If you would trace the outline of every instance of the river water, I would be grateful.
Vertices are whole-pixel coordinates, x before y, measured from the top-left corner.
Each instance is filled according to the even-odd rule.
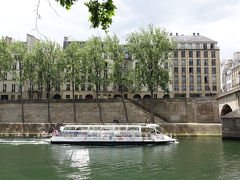
[[[200,138],[180,138],[178,144],[174,144],[154,146],[96,147],[67,146],[61,145],[52,145],[45,139],[0,139],[0,180],[12,180],[41,179],[45,180],[66,179],[97,179],[101,180],[128,179],[132,180],[137,179],[153,179],[176,180],[240,180],[240,141],[223,141],[217,137],[202,137]]]

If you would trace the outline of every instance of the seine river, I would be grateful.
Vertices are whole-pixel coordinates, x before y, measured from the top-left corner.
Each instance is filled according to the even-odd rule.
[[[211,137],[212,138],[205,137],[203,138],[183,138],[179,139],[179,144],[174,144],[155,146],[109,147],[88,147],[74,146],[52,145],[46,140],[42,139],[0,139],[0,180],[24,180],[31,179],[35,180],[40,179],[46,180],[65,179],[97,179],[101,180],[128,179],[132,180],[137,179],[149,179],[178,180],[240,180],[240,141],[222,141],[221,138]]]

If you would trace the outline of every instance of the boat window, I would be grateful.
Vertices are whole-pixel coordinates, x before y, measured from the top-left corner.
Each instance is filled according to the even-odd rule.
[[[102,130],[113,130],[113,127],[102,127]]]
[[[101,127],[89,127],[89,130],[101,130]]]
[[[131,131],[139,131],[139,128],[137,127],[128,127],[128,130]]]
[[[115,130],[126,130],[126,127],[115,127]]]
[[[151,132],[152,128],[148,128],[142,127],[141,130],[143,132]]]
[[[75,130],[76,127],[64,127],[64,130]]]
[[[76,130],[87,130],[89,128],[87,127],[77,127]]]

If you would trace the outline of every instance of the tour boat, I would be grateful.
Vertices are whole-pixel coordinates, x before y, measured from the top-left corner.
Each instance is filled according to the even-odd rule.
[[[170,137],[164,134],[156,128],[160,127],[156,124],[136,125],[117,125],[69,125],[61,126],[59,130],[55,130],[51,139],[51,143],[56,144],[66,144],[89,145],[135,145],[156,144],[169,143],[173,142],[177,142],[177,140]]]

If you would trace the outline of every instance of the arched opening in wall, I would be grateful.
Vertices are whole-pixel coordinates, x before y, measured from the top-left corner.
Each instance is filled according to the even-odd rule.
[[[222,116],[231,112],[232,112],[232,111],[231,107],[227,104],[225,104],[222,109],[221,113],[221,117]]]
[[[85,96],[85,99],[93,99],[93,96],[89,94]]]
[[[149,95],[145,95],[144,94],[143,99],[148,99],[152,97]]]
[[[141,99],[141,96],[138,94],[136,94],[132,97],[135,99]]]
[[[53,97],[53,99],[61,99],[61,96],[59,94],[55,94]]]
[[[171,97],[170,96],[169,94],[165,94],[163,97],[163,99],[167,99]]]
[[[114,99],[117,98],[121,98],[121,95],[119,94],[115,94],[113,97]]]

